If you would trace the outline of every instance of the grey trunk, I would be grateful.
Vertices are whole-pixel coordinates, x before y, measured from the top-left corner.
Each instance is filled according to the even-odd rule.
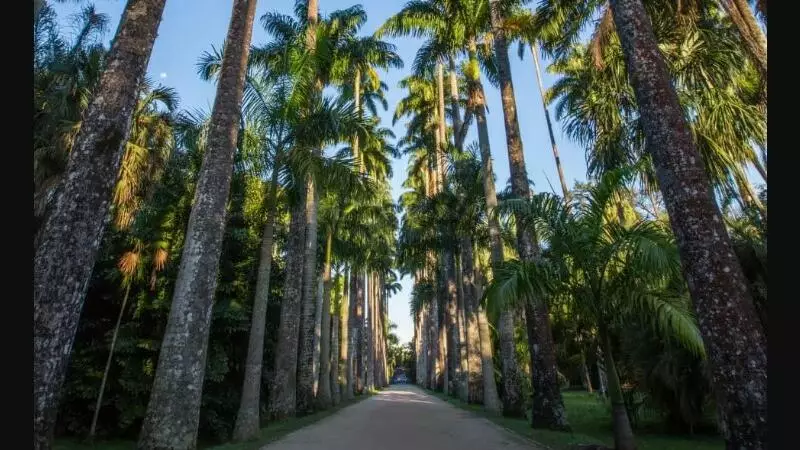
[[[478,309],[474,273],[474,266],[473,243],[470,237],[461,237],[461,272],[463,283],[463,295],[466,335],[466,341],[468,365],[468,401],[472,403],[483,403],[484,389],[481,352],[481,339],[478,321]]]
[[[306,184],[307,195],[306,200],[306,234],[305,238],[300,332],[299,339],[299,351],[297,371],[297,398],[296,415],[301,416],[313,412],[315,375],[314,370],[314,355],[316,300],[316,288],[317,220],[318,193],[314,181],[309,179]]]
[[[534,392],[532,416],[532,426],[556,429],[569,429],[558,383],[555,350],[545,301],[525,300],[526,324],[532,368],[532,387]],[[491,0],[490,5],[492,26],[494,33],[494,51],[501,90],[501,96],[510,169],[512,194],[518,198],[527,199],[531,196],[516,108],[514,89],[511,76],[507,42],[498,0]],[[517,249],[521,260],[529,262],[538,256],[538,246],[530,224],[526,224],[521,218],[517,216]],[[508,322],[501,319],[501,349],[508,332],[502,328]],[[510,333],[513,340],[513,327]]]
[[[353,329],[355,318],[354,313],[353,281],[353,275],[349,270],[345,270],[344,296],[341,308],[341,315],[342,319],[340,343],[341,342],[340,354],[342,362],[342,374],[341,385],[343,390],[342,397],[343,400],[349,400],[353,398],[354,388],[353,365],[355,352],[354,353],[353,339],[354,333]]]
[[[649,18],[640,0],[611,0],[611,5],[617,31],[622,45],[629,77],[635,93],[648,151],[652,157],[659,184],[677,243],[685,276],[708,354],[717,404],[726,423],[728,448],[767,449],[767,367],[766,338],[762,332],[747,285],[713,196],[709,181],[653,32]]]
[[[321,311],[321,332],[320,355],[319,388],[316,399],[319,409],[325,409],[331,406],[333,399],[331,388],[331,383],[332,375],[337,373],[336,369],[332,370],[332,364],[336,359],[335,364],[338,368],[338,344],[335,353],[331,350],[333,338],[331,334],[336,333],[338,336],[338,330],[332,330],[331,317],[330,311],[331,307],[331,260],[333,234],[331,230],[326,234],[325,255],[322,277],[323,289]],[[336,324],[338,327],[338,320]]]
[[[279,328],[277,333],[278,339],[275,349],[274,375],[270,387],[268,399],[268,411],[270,420],[281,420],[295,415],[296,407],[296,396],[299,334],[300,322],[306,224],[305,187],[301,187],[302,191],[292,208],[290,216],[291,218],[286,246],[286,257],[284,291],[281,307]]]
[[[256,0],[234,0],[224,55],[208,132],[208,142],[197,184],[194,203],[189,220],[169,316],[161,347],[151,394],[138,445],[142,449],[194,449],[196,445],[208,342],[222,243],[226,221],[226,208],[238,135],[242,99],[256,4]]]
[[[107,56],[105,69],[100,78],[96,92],[85,112],[81,127],[69,156],[59,189],[35,239],[34,274],[34,359],[33,363],[34,423],[34,449],[41,450],[51,447],[59,400],[83,303],[109,214],[110,204],[129,132],[131,120],[137,100],[137,91],[144,77],[166,0],[132,0],[127,3],[116,35]]]
[[[453,252],[450,248],[443,252],[445,269],[446,295],[446,307],[445,314],[447,326],[447,359],[446,361],[449,385],[448,386],[448,392],[452,395],[457,395],[459,390],[458,384],[460,375],[460,344],[458,322],[458,296],[457,292],[455,260]]]
[[[233,433],[233,440],[238,441],[244,441],[252,439],[259,435],[260,427],[260,391],[262,379],[264,340],[266,325],[266,316],[270,286],[270,282],[273,248],[274,224],[277,213],[276,204],[280,163],[279,153],[275,158],[267,200],[267,218],[264,226],[253,306],[242,393]]]
[[[330,373],[330,385],[332,390],[331,401],[333,406],[338,405],[341,401],[341,387],[339,373],[340,334],[339,332],[340,322],[338,313],[331,316],[331,334],[330,332],[331,346]]]

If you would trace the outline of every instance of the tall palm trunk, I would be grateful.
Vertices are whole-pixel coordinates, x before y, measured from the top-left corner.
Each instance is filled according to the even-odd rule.
[[[625,404],[621,385],[613,356],[610,337],[605,327],[601,326],[601,338],[608,380],[608,391],[612,406],[612,420],[615,446],[615,450],[636,450],[636,446],[633,433]]]
[[[318,194],[314,181],[309,178],[306,185],[307,194],[306,199],[306,228],[301,308],[298,365],[297,370],[297,400],[296,415],[301,416],[313,412],[314,398],[314,354],[316,299],[315,290],[317,242],[317,216]]]
[[[297,399],[296,413],[301,416],[313,412],[315,375],[314,370],[314,355],[315,301],[314,288],[315,282],[317,239],[317,210],[319,198],[319,193],[311,176],[306,181],[306,228],[304,264],[302,280],[301,319],[297,373]],[[318,17],[318,0],[309,0],[307,8],[306,49],[312,53],[316,51],[316,32]],[[321,95],[322,84],[318,79],[313,95]],[[321,154],[321,150],[315,149],[314,154]]]
[[[483,396],[484,392],[483,381],[481,351],[481,339],[478,322],[478,308],[475,288],[474,269],[473,240],[468,236],[463,236],[461,240],[461,273],[463,284],[464,307],[468,365],[468,373],[467,377],[469,386],[468,401],[472,403],[483,403]]]
[[[712,193],[711,187],[661,54],[648,17],[641,0],[612,0],[611,5],[617,31],[622,45],[629,77],[635,92],[648,149],[651,155],[681,257],[683,269],[708,353],[718,406],[726,423],[728,448],[762,449],[767,447],[767,369],[766,339],[760,327],[749,291]]]
[[[340,369],[340,344],[340,311],[336,311],[336,313],[331,315],[330,338],[331,346],[330,361],[329,382],[332,390],[331,397],[331,402],[333,406],[338,405],[341,401],[341,386],[339,373]]]
[[[274,374],[268,397],[268,411],[270,420],[281,420],[294,415],[296,410],[296,396],[299,336],[305,239],[306,235],[306,198],[305,186],[301,186],[300,196],[292,207],[288,238],[286,246],[287,250],[285,270],[284,293],[281,305],[278,340],[275,350]]]
[[[546,121],[554,159],[556,166],[564,198],[567,203],[570,199],[569,190],[565,178],[558,150],[555,139],[551,120],[545,97],[545,91],[542,83],[540,65],[539,63],[538,48],[533,42],[530,46],[533,57],[535,71],[536,77]]]
[[[479,75],[475,43],[471,42],[469,49],[469,82],[468,86],[470,107],[476,119],[482,167],[483,188],[487,213],[492,264],[500,264],[503,260],[503,253],[499,222],[494,212],[497,207],[497,200],[487,122],[485,112],[485,98]],[[481,365],[483,377],[483,401],[484,407],[487,411],[500,413],[501,409],[494,378],[494,368],[491,339],[488,320],[483,306],[476,302],[480,342]],[[506,379],[505,370],[513,370],[509,368],[505,369],[501,368],[504,372],[503,380],[512,380],[511,375]]]
[[[137,92],[145,73],[166,0],[132,0],[127,3],[95,94],[85,112],[81,127],[68,158],[66,169],[52,205],[39,229],[35,241],[34,272],[34,375],[33,380],[34,402],[34,449],[49,449],[51,445],[60,395],[86,292],[108,218],[111,197],[130,130],[130,123],[137,100]]]
[[[443,64],[437,61],[436,67],[437,105],[438,120],[437,124],[439,136],[439,147],[437,147],[436,158],[438,177],[438,192],[442,192],[445,181],[444,172],[444,155],[447,144],[446,127],[445,99],[444,82],[444,73]]]
[[[454,146],[460,150],[463,150],[463,139],[459,139],[462,133],[463,122],[460,114],[458,90],[457,73],[454,58],[451,56],[448,61],[449,63],[449,88],[450,102],[453,118],[452,118],[454,141]]]
[[[531,357],[533,397],[532,418],[532,426],[556,429],[569,429],[565,409],[558,384],[555,351],[546,303],[538,301],[525,301],[526,326]],[[490,0],[491,21],[494,35],[494,51],[501,91],[501,96],[504,118],[512,188],[512,192],[516,197],[526,199],[530,197],[530,192],[516,108],[514,90],[511,76],[507,42],[505,36],[502,13],[499,7],[499,0]],[[523,220],[517,220],[517,248],[521,261],[531,261],[538,256],[538,246],[534,235]],[[504,331],[513,341],[513,320],[511,321],[512,331]],[[505,335],[505,339],[501,338],[501,346],[509,337]]]
[[[226,220],[226,210],[238,133],[244,84],[256,5],[256,0],[235,0],[232,13],[215,101],[210,122],[207,147],[196,190],[195,201],[190,217],[165,334],[162,342],[152,390],[139,441],[139,448],[170,448],[179,449],[195,447],[214,295],[217,283],[219,261]]]
[[[349,330],[350,337],[349,356],[348,358],[351,363],[351,388],[353,393],[361,393],[363,386],[363,373],[361,370],[361,361],[362,357],[361,346],[361,341],[363,337],[363,308],[360,303],[363,299],[363,282],[360,273],[361,269],[354,269],[352,275],[351,284]]]
[[[236,419],[233,435],[235,441],[245,441],[257,437],[260,429],[260,392],[262,375],[266,316],[270,286],[274,231],[274,224],[277,213],[276,204],[281,154],[277,153],[275,159],[266,205],[267,211],[267,217],[263,232],[252,315],[241,400]]]
[[[463,279],[461,275],[463,271],[460,260],[460,250],[456,261],[455,276],[457,288],[457,294],[456,323],[458,331],[457,335],[458,339],[458,363],[457,394],[460,400],[467,402],[469,401],[469,379],[468,381],[469,366],[465,309],[465,303]]]
[[[447,368],[449,385],[448,392],[452,395],[457,395],[459,389],[458,385],[460,370],[460,364],[459,351],[460,343],[458,327],[458,297],[457,292],[455,259],[452,249],[447,248],[444,252],[445,277],[446,287],[446,308],[445,313],[447,328],[447,334],[446,338],[447,344]]]
[[[353,310],[354,306],[354,296],[352,295],[353,279],[354,275],[346,268],[344,280],[345,281],[343,290],[344,296],[340,311],[342,319],[340,340],[341,344],[340,351],[340,355],[342,362],[342,374],[341,385],[343,390],[342,399],[347,400],[354,398],[354,376],[353,378],[354,350],[353,339],[354,333],[353,328],[355,319]]]
[[[480,342],[481,368],[483,383],[483,402],[484,410],[492,414],[500,414],[502,411],[502,404],[499,397],[495,380],[491,335],[488,318],[484,306],[479,300],[482,296],[482,291],[478,290],[476,282],[475,299],[473,306],[476,312]],[[481,270],[476,267],[476,279]]]
[[[88,436],[89,442],[92,442],[95,436],[97,422],[108,377],[109,374],[121,322],[128,300],[131,286],[131,282],[128,282],[115,326],[112,336],[109,352],[100,386],[91,424]]]
[[[331,266],[333,234],[332,230],[328,230],[326,237],[325,252],[325,257],[322,276],[323,286],[323,301],[321,309],[321,330],[319,388],[316,399],[319,408],[324,409],[328,408],[332,404],[331,381],[331,364],[333,359],[338,359],[338,352],[334,354],[331,350],[332,335],[331,330],[331,316],[330,312],[331,304]]]
[[[492,267],[497,270],[503,261],[503,253],[499,222],[494,213],[497,207],[497,201],[492,164],[492,160],[485,111],[485,98],[477,69],[477,61],[473,44],[470,49],[470,65],[474,67],[474,73],[470,82],[470,101],[477,122],[479,143],[482,164],[484,192],[488,221]],[[513,313],[510,309],[506,309],[500,313],[497,327],[500,344],[500,353],[503,388],[503,414],[512,417],[524,417],[524,400],[521,394],[520,370],[517,364],[514,340],[514,324]]]
[[[359,326],[358,359],[358,364],[357,391],[359,395],[365,392],[367,385],[368,361],[368,335],[366,317],[366,293],[367,283],[366,272],[362,272],[359,277],[360,290],[359,290],[357,314]]]
[[[369,391],[374,390],[375,384],[375,307],[374,303],[375,299],[374,290],[374,273],[368,272],[366,279],[368,280],[366,292],[366,300],[367,320],[365,333],[366,339],[366,374],[365,372],[366,388]]]

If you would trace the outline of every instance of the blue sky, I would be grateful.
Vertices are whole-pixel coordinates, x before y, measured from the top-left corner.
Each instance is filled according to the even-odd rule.
[[[215,91],[214,86],[199,79],[196,73],[195,64],[200,54],[214,46],[218,47],[225,38],[233,1],[213,0],[168,0],[147,73],[153,80],[175,88],[180,96],[182,108],[211,110]],[[530,53],[525,54],[525,60],[520,61],[514,48],[510,53],[515,91],[528,175],[534,182],[536,191],[551,191],[551,185],[558,190],[558,179],[553,160]],[[499,92],[487,84],[488,122],[498,188],[504,188],[509,175],[502,111]],[[387,97],[390,110],[380,113],[385,125],[390,126],[394,105],[405,94],[397,86],[398,81],[409,73],[412,61],[421,41],[408,38],[391,39],[406,64],[406,68],[383,73],[383,79],[390,88]],[[583,149],[571,142],[562,134],[560,125],[556,123],[554,127],[564,169],[569,185],[585,179],[586,167]],[[401,341],[409,341],[413,335],[413,327],[408,310],[408,301],[413,281],[407,277],[402,280],[402,291],[389,300],[389,319],[398,324],[397,333]],[[362,30],[362,34],[371,34],[390,16],[401,9],[406,0],[381,0],[362,3],[368,14],[368,21]],[[106,37],[110,40],[117,25],[125,4],[125,0],[95,0],[95,9],[109,16],[109,32]],[[266,12],[275,10],[288,14],[292,13],[294,0],[260,0],[257,9],[257,18]],[[394,175],[391,183],[395,200],[402,191],[401,185],[405,177],[407,160],[403,158],[393,162]],[[80,3],[55,4],[61,24],[70,26],[69,16],[80,9]],[[355,0],[320,0],[320,9],[323,14],[357,4]],[[266,42],[267,36],[257,19],[252,40],[255,44]],[[554,77],[544,73],[544,82],[546,89],[553,83]],[[401,136],[404,132],[403,123],[398,123],[394,128],[395,135]],[[473,125],[466,142],[477,138]]]

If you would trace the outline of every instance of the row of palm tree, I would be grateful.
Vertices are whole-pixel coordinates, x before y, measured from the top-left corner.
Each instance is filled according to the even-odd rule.
[[[86,33],[76,41],[74,54],[52,53],[51,60],[42,62],[41,112],[43,128],[58,120],[44,114],[67,114],[82,118],[73,144],[50,150],[68,154],[66,167],[49,168],[42,164],[43,218],[37,239],[35,425],[36,448],[50,448],[69,353],[59,349],[72,346],[88,281],[106,227],[104,218],[114,207],[114,234],[140,229],[150,204],[145,185],[158,186],[162,177],[158,168],[174,145],[198,147],[202,156],[180,253],[169,312],[138,444],[143,448],[192,448],[196,446],[210,332],[226,231],[230,227],[229,194],[238,172],[264,186],[263,207],[265,214],[241,400],[233,435],[236,440],[252,439],[259,434],[261,401],[267,398],[270,419],[307,414],[369,390],[388,385],[386,350],[386,298],[394,287],[390,279],[396,222],[387,180],[392,137],[371,113],[385,101],[376,69],[402,66],[392,46],[375,38],[357,36],[367,17],[359,5],[321,17],[315,1],[295,3],[295,18],[268,12],[261,20],[272,41],[250,48],[256,0],[235,1],[223,50],[203,54],[197,68],[201,76],[217,82],[217,96],[209,118],[187,115],[175,117],[170,91],[143,84],[143,74],[165,2],[129,1],[109,53],[86,43],[104,26],[103,18],[87,8]],[[262,395],[264,340],[278,202],[288,205],[290,219],[283,293],[274,368],[267,391]],[[95,417],[100,409],[133,274],[140,269],[145,244],[139,243],[120,258],[119,269],[126,289],[95,408]],[[103,72],[96,84],[69,73],[60,76],[62,58],[72,63],[91,51],[101,53]],[[49,100],[78,80],[88,85],[76,94],[93,100],[82,111],[79,98],[68,103],[78,110],[62,112]],[[38,135],[44,146],[69,140],[71,131],[54,129],[50,135]],[[89,235],[67,268],[56,261]],[[352,291],[332,289],[332,267],[340,280],[345,273]],[[38,13],[37,33],[52,12],[46,4]],[[38,55],[67,47],[52,38]],[[166,252],[153,257],[155,273],[164,267]],[[64,224],[78,224],[71,238],[59,231]],[[325,150],[347,142],[352,143],[326,157]],[[321,270],[315,260],[320,246],[324,250]],[[52,189],[49,176],[61,179],[54,195]],[[159,100],[169,108],[166,112],[151,105]],[[339,365],[339,348],[345,349],[344,364]],[[337,89],[334,95],[322,92],[327,85]],[[133,116],[133,126],[119,119]],[[87,70],[79,60],[74,70]],[[316,237],[321,226],[323,243]]]
[[[615,320],[637,311],[637,320],[657,321],[664,335],[678,337],[694,354],[708,357],[724,436],[732,449],[766,446],[766,337],[716,199],[738,201],[741,211],[754,211],[766,221],[766,208],[746,177],[746,169],[753,165],[766,183],[766,94],[758,51],[766,52],[765,36],[745,2],[696,2],[686,6],[636,0],[601,2],[544,1],[532,12],[513,1],[411,1],[379,29],[380,34],[426,38],[415,57],[414,74],[399,85],[409,93],[397,106],[394,119],[409,118],[401,146],[410,157],[398,254],[402,269],[416,278],[412,305],[417,382],[423,386],[453,392],[476,392],[481,383],[484,397],[469,398],[496,412],[494,376],[478,381],[478,361],[490,366],[492,343],[499,355],[502,414],[521,417],[530,407],[533,427],[570,429],[559,389],[557,359],[549,309],[568,297],[571,310],[596,326],[614,412],[617,448],[635,448],[614,359]],[[509,62],[509,45],[514,42],[532,51],[557,170],[561,179],[563,201],[533,195],[529,186]],[[494,184],[481,74],[500,89],[510,172],[510,190],[499,203]],[[581,200],[566,187],[547,107],[552,102],[567,134],[586,147],[590,174],[596,183]],[[472,344],[467,318],[483,307],[469,308],[467,280],[492,279],[488,305],[494,304],[496,337],[484,351],[481,332]],[[550,90],[542,91],[537,48],[553,59],[550,70],[562,76]],[[527,337],[528,371],[517,360],[514,336],[519,325]],[[483,192],[471,190],[473,180],[462,170],[466,160],[475,167],[480,153]],[[454,300],[451,296],[454,251],[467,273]],[[485,240],[491,267],[474,268],[478,259],[469,240]],[[450,108],[445,112],[441,70],[446,61],[451,79]],[[649,199],[649,220],[633,204],[636,184]],[[464,148],[465,130],[473,119],[478,123],[478,144]],[[583,25],[600,13],[588,44],[579,42]],[[531,376],[533,398],[528,406],[522,394],[522,372]],[[659,192],[672,230],[655,221],[663,218]],[[461,209],[466,204],[483,206],[472,216]],[[635,288],[629,285],[629,275],[644,281]],[[740,336],[754,336],[754,344],[745,344]],[[697,322],[686,309],[691,302]],[[675,277],[680,263],[684,278]],[[479,203],[463,201],[469,195]]]

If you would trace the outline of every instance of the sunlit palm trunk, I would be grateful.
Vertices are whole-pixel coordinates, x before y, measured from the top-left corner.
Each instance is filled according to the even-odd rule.
[[[628,74],[636,96],[641,124],[647,140],[647,150],[651,155],[681,257],[682,266],[709,357],[711,376],[719,409],[726,425],[728,448],[767,449],[767,369],[766,339],[759,324],[751,296],[712,193],[707,175],[654,35],[649,18],[640,0],[611,0],[616,30],[623,48]]]
[[[531,358],[533,392],[532,423],[534,427],[557,429],[569,429],[566,414],[558,384],[555,351],[546,303],[539,301],[525,301],[526,324]],[[494,52],[500,86],[510,170],[512,193],[519,198],[526,199],[530,197],[530,192],[517,114],[514,90],[511,76],[507,42],[498,0],[490,0],[491,18],[494,37]],[[538,255],[538,244],[528,225],[523,220],[517,220],[517,248],[521,261],[533,261]],[[510,332],[506,330],[501,332],[501,347],[510,345],[508,339],[513,341],[513,321],[501,319],[501,331],[507,322],[512,328]],[[511,415],[521,415],[519,409],[512,409]]]
[[[61,184],[35,239],[34,274],[34,360],[33,364],[34,420],[34,449],[50,449],[57,413],[59,399],[86,292],[108,218],[111,198],[123,155],[137,98],[137,92],[145,73],[166,0],[132,0],[127,3],[94,96],[85,112],[81,127],[69,156]]]
[[[481,340],[478,322],[478,313],[474,274],[473,256],[473,243],[471,237],[461,237],[461,274],[463,282],[463,296],[465,320],[466,342],[468,365],[467,379],[468,383],[468,401],[472,403],[483,403],[483,383],[481,349]]]
[[[470,101],[472,105],[478,129],[479,146],[481,153],[484,192],[489,228],[491,259],[493,268],[499,267],[503,261],[503,254],[499,223],[494,213],[497,207],[497,201],[492,164],[492,160],[485,113],[485,97],[479,79],[472,78],[471,83]],[[521,396],[520,373],[516,360],[516,354],[514,346],[514,328],[513,313],[509,308],[500,313],[497,326],[498,336],[500,343],[500,354],[503,388],[503,415],[518,417],[524,416],[523,400]],[[488,347],[491,348],[491,340]]]
[[[346,268],[344,274],[344,280],[343,297],[340,308],[341,326],[340,346],[341,372],[340,384],[342,392],[342,400],[349,400],[353,398],[353,370],[352,347],[352,334],[350,321],[352,317],[352,303],[351,288],[352,282],[350,270]]]
[[[265,331],[266,327],[266,316],[270,286],[270,282],[273,248],[274,223],[277,213],[276,204],[281,155],[277,153],[275,158],[266,205],[267,217],[263,232],[252,314],[242,393],[233,433],[233,439],[240,442],[257,437],[260,429],[260,392],[262,376]]]
[[[329,230],[326,236],[325,255],[322,278],[323,286],[323,300],[321,310],[321,329],[319,387],[316,400],[319,408],[324,409],[329,407],[332,403],[331,384],[331,364],[334,359],[338,359],[338,354],[331,351],[332,334],[331,313],[330,315],[331,301],[331,265],[333,233]]]
[[[238,134],[242,99],[256,5],[256,0],[235,0],[215,100],[210,121],[207,146],[196,189],[195,202],[191,212],[168,320],[161,346],[154,380],[138,446],[143,449],[160,448],[187,449],[195,447],[199,421],[201,399],[214,295],[217,284],[219,261],[226,220],[226,210]]]
[[[366,341],[366,357],[365,361],[366,365],[365,376],[366,389],[369,391],[374,390],[375,386],[375,342],[376,338],[375,331],[375,299],[374,282],[375,278],[373,272],[368,272],[367,278],[366,301],[367,320],[365,333]]]
[[[89,442],[92,442],[95,436],[96,427],[107,381],[116,345],[119,330],[126,306],[128,301],[131,286],[130,281],[126,287],[125,292],[113,333],[108,355],[95,407],[88,437]]]
[[[469,103],[475,117],[478,130],[478,136],[482,167],[483,188],[487,212],[491,257],[493,264],[502,262],[503,258],[502,245],[500,234],[499,222],[494,213],[497,206],[497,201],[488,131],[485,112],[485,99],[478,69],[475,46],[473,42],[469,50],[470,61],[469,86]],[[494,378],[494,365],[493,361],[491,337],[488,320],[483,306],[477,302],[475,303],[480,341],[481,366],[483,382],[483,403],[486,410],[495,413],[501,412],[501,407]]]
[[[306,233],[304,249],[304,260],[301,307],[301,321],[299,341],[299,352],[297,372],[297,404],[296,415],[304,415],[313,412],[314,398],[314,354],[316,301],[317,297],[316,292],[317,218],[318,191],[313,180],[309,179],[306,185],[307,194],[306,201]]]
[[[463,274],[463,263],[461,260],[462,252],[459,244],[459,252],[457,260],[456,271],[455,275],[457,282],[458,292],[457,319],[459,344],[458,348],[459,352],[459,361],[458,398],[465,402],[469,401],[470,380],[469,379],[469,365],[470,361],[469,356],[470,351],[467,339],[466,307],[465,290]]]
[[[532,43],[530,47],[533,57],[534,65],[537,82],[541,98],[550,140],[554,159],[560,182],[564,198],[568,203],[570,199],[569,191],[564,174],[558,150],[555,139],[551,120],[545,97],[545,93],[541,77],[541,73],[537,46]]]
[[[297,373],[297,396],[296,415],[304,415],[313,412],[314,398],[313,388],[316,379],[314,371],[315,307],[316,265],[317,243],[317,213],[319,198],[318,188],[310,176],[306,181],[306,231],[304,251],[304,261],[301,293],[301,319],[299,333],[299,351]],[[318,16],[318,0],[308,0],[307,11],[306,48],[309,53],[316,53],[316,36]],[[311,95],[321,95],[322,83],[318,80]],[[321,149],[313,149],[316,156],[321,155]]]
[[[436,66],[437,108],[438,120],[437,124],[439,136],[439,146],[437,147],[436,160],[438,176],[438,187],[437,192],[442,192],[445,181],[444,165],[444,153],[447,145],[446,126],[445,101],[444,78],[444,70],[441,62],[437,62]]]

